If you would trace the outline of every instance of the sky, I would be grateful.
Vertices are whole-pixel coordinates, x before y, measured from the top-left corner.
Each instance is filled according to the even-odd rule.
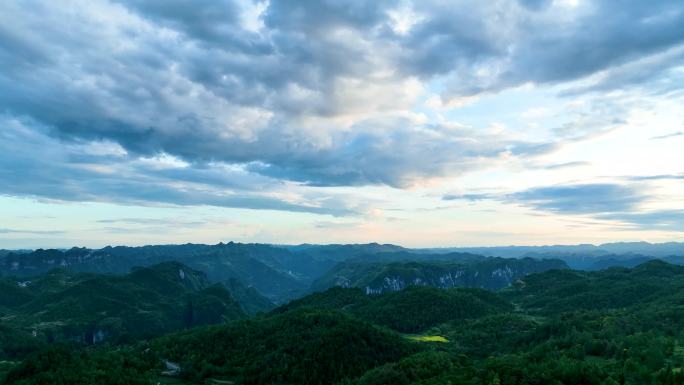
[[[684,3],[680,0],[460,0],[456,1],[208,0],[9,0],[0,2],[0,248],[21,248],[223,242],[308,243],[393,243],[416,247],[598,243],[617,241],[684,241]]]

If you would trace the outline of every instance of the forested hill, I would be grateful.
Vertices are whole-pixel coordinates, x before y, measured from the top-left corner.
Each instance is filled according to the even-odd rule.
[[[76,341],[86,344],[128,341],[143,337],[158,336],[169,332],[199,325],[219,323],[248,317],[226,288],[211,284],[204,274],[176,262],[166,262],[147,268],[137,268],[127,275],[117,276],[88,273],[74,273],[61,269],[56,269],[33,280],[0,279],[0,354],[13,356],[41,345],[55,341]]]
[[[543,274],[535,274],[527,277],[501,293],[529,310],[545,314],[579,310],[642,308],[649,305],[680,307],[684,305],[684,266],[674,265],[662,261],[652,260],[630,269],[617,267],[595,272],[564,270],[550,271]]]
[[[353,287],[361,287],[368,295],[400,290],[412,285],[429,286],[441,288],[470,287],[497,290],[508,286],[517,280],[529,274],[554,269],[568,269],[567,265],[561,260],[537,260],[529,258],[517,259],[489,258],[479,257],[468,254],[459,254],[459,258],[454,262],[441,261],[423,262],[393,262],[387,263],[369,262],[356,260],[340,263],[312,285],[313,290],[324,290],[332,286]]]
[[[133,266],[149,266],[166,261],[177,261],[204,272],[212,282],[222,283],[235,278],[248,287],[254,287],[262,294],[275,301],[279,301],[296,296],[307,288],[308,284],[302,281],[278,264],[279,255],[290,252],[266,245],[228,243],[230,244],[204,245],[189,244],[181,245],[130,247],[107,247],[96,250],[81,248],[73,248],[65,251],[59,250],[37,250],[27,254],[8,254],[2,260],[0,271],[5,275],[31,276],[46,272],[56,267],[60,267],[77,272],[117,273],[122,274],[128,272]]]
[[[273,311],[276,314],[302,308],[314,308],[343,311],[374,323],[405,333],[417,333],[444,322],[476,318],[494,314],[505,313],[513,310],[510,303],[492,292],[480,289],[442,289],[425,286],[410,286],[403,290],[391,292],[383,295],[367,295],[362,289],[336,287],[296,300]]]

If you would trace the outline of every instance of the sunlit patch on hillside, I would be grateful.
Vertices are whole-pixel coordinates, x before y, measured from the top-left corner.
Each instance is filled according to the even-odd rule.
[[[431,342],[448,343],[449,341],[445,337],[437,335],[416,335],[412,336],[408,336],[407,338],[414,341],[423,342]]]

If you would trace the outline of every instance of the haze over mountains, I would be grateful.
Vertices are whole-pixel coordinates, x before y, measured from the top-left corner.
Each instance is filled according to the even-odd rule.
[[[533,257],[548,258],[558,258],[564,260],[572,268],[586,270],[599,269],[611,266],[626,266],[654,258],[663,258],[674,263],[682,262],[680,256],[684,255],[684,243],[680,242],[654,243],[644,242],[620,242],[595,245],[590,244],[570,245],[536,246],[472,247],[426,249],[432,252],[448,252],[452,251],[467,252],[489,256],[496,256],[508,258]]]

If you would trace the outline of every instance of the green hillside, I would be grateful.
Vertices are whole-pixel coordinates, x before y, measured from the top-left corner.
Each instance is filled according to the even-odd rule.
[[[667,301],[677,302],[684,298],[684,266],[672,265],[662,261],[654,260],[640,265],[632,269],[622,268],[612,268],[595,272],[585,272],[566,270],[552,271],[541,274],[530,275],[514,285],[511,289],[504,292],[507,297],[529,310],[538,311],[544,314],[578,310],[598,310],[626,308]]]
[[[370,324],[337,312],[317,310],[298,310],[290,312],[217,326],[203,327],[157,339],[133,349],[104,349],[79,351],[69,346],[50,348],[33,356],[9,372],[5,384],[29,384],[50,383],[83,384],[93,383],[120,384],[130,383],[151,384],[165,368],[164,361],[181,367],[177,382],[202,383],[207,380],[217,383],[264,384],[330,384],[346,378],[354,378],[379,365],[398,360],[420,349],[397,334],[380,329]],[[162,377],[161,381],[167,381],[170,377]]]
[[[166,262],[152,267],[135,269],[129,274],[122,276],[70,273],[64,270],[55,270],[32,281],[21,281],[21,286],[9,279],[4,279],[2,328],[0,332],[7,339],[16,339],[23,335],[33,335],[32,339],[40,343],[61,340],[77,341],[87,344],[95,344],[107,341],[119,342],[163,334],[174,330],[242,318],[246,316],[238,304],[224,287],[211,284],[204,274],[175,262]],[[7,346],[0,346],[0,353],[11,355],[17,352],[8,351]]]
[[[188,244],[180,245],[161,245],[137,247],[107,247],[96,250],[81,248],[73,248],[65,251],[52,249],[48,250],[39,249],[29,253],[10,253],[0,260],[0,271],[4,275],[13,275],[27,278],[45,273],[57,267],[73,272],[107,273],[124,274],[136,266],[151,266],[159,263],[174,261],[182,263],[196,270],[203,271],[211,282],[222,283],[229,279],[236,279],[246,286],[255,288],[262,295],[267,297],[272,301],[284,301],[295,297],[306,289],[309,283],[303,281],[276,262],[280,254],[291,254],[286,250],[259,244],[241,244],[232,242],[227,244],[207,245]]]
[[[361,375],[372,367],[401,358],[413,350],[411,344],[398,335],[378,329],[370,324],[337,312],[303,309],[272,316],[191,331],[159,339],[152,343],[153,350],[165,358],[180,363],[181,367],[188,368],[185,377],[196,380],[212,377],[218,377],[236,380],[242,383],[257,384],[290,383],[303,385],[333,383],[339,379]]]
[[[517,385],[568,384],[608,385],[673,385],[684,383],[684,268],[652,260],[633,269],[615,268],[594,272],[551,270],[522,277],[512,286],[497,292],[474,289],[442,289],[426,286],[410,286],[402,290],[367,296],[364,289],[336,287],[293,301],[266,314],[212,326],[196,327],[151,339],[130,339],[130,343],[115,345],[51,345],[29,356],[17,355],[0,366],[7,374],[4,384],[125,384],[238,384],[429,385],[458,384],[482,385],[503,384]],[[37,348],[30,334],[6,334],[0,342],[30,351]],[[145,279],[147,290],[168,286],[167,280]],[[198,289],[192,279],[182,286],[188,290]],[[170,277],[171,268],[154,276]],[[134,272],[131,276],[145,276],[149,273]],[[79,284],[68,280],[70,288]],[[25,306],[38,300],[29,298]]]
[[[262,295],[253,287],[245,287],[239,280],[232,278],[223,283],[230,293],[233,298],[239,303],[244,312],[250,315],[254,315],[260,312],[266,312],[271,310],[277,306],[274,303]]]
[[[299,308],[339,309],[362,319],[405,333],[417,333],[444,322],[452,320],[461,320],[509,311],[513,309],[509,303],[497,295],[487,291],[478,289],[440,289],[432,287],[416,286],[411,286],[403,290],[377,295],[367,296],[361,289],[335,287],[321,293],[317,293],[295,301],[276,310],[277,313]]]
[[[473,257],[470,253],[465,255],[459,254],[459,258],[464,257],[456,262],[443,260],[412,262],[371,262],[355,260],[339,263],[311,286],[314,291],[321,291],[334,286],[353,287],[363,288],[368,294],[377,294],[389,291],[397,291],[412,285],[420,285],[444,288],[467,287],[497,290],[508,286],[517,280],[529,274],[554,269],[567,269],[567,265],[559,260],[514,259]]]

